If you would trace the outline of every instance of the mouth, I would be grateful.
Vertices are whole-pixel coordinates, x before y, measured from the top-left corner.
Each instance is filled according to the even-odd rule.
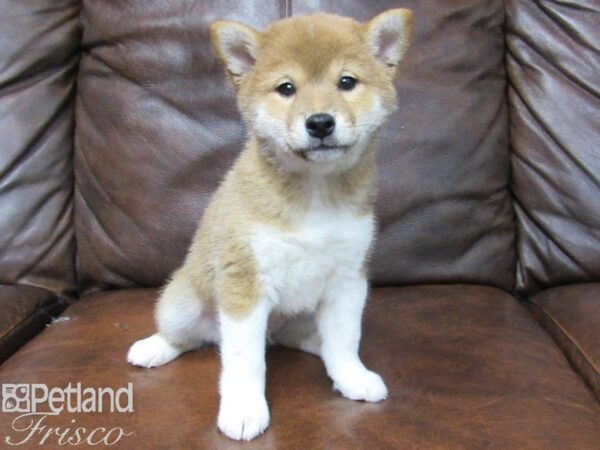
[[[337,157],[345,153],[349,148],[349,146],[333,145],[328,145],[322,144],[317,146],[308,148],[294,149],[293,152],[303,159],[308,161],[317,160],[328,159]]]

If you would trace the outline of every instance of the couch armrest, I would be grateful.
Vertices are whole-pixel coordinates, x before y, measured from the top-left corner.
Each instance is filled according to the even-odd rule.
[[[29,286],[9,285],[0,285],[0,364],[29,340],[43,329],[45,325],[51,321],[53,317],[59,314],[69,304],[66,299],[44,289]]]

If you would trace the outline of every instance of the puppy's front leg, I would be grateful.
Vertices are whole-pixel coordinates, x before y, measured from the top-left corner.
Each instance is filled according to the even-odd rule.
[[[387,397],[387,388],[379,375],[367,369],[361,361],[358,354],[360,341],[362,312],[364,307],[367,295],[367,280],[359,273],[354,276],[336,276],[330,281],[323,300],[317,312],[317,324],[322,341],[321,356],[325,364],[327,372],[334,382],[334,388],[340,391],[344,396],[353,400],[362,400],[372,402],[380,401]]]
[[[262,433],[269,426],[269,411],[265,396],[265,379],[266,371],[265,358],[266,330],[268,317],[270,309],[266,301],[261,301],[254,308],[252,312],[240,319],[232,317],[222,310],[220,314],[222,371],[220,381],[220,393],[221,397],[218,421],[218,428],[229,438],[237,440],[250,440]]]

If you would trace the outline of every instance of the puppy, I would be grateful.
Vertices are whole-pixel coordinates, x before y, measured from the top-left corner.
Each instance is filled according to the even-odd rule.
[[[218,427],[228,438],[250,440],[261,434],[269,426],[269,411],[265,395],[265,349],[267,340],[321,356],[335,389],[348,399],[375,402],[385,399],[388,391],[381,377],[364,366],[358,354],[361,331],[361,318],[367,295],[366,259],[374,237],[373,207],[375,191],[374,157],[376,133],[396,106],[396,94],[393,83],[396,68],[408,46],[411,30],[411,12],[403,8],[386,11],[365,23],[332,15],[320,14],[289,18],[273,23],[263,33],[238,22],[224,21],[211,25],[211,41],[237,91],[239,108],[249,135],[246,146],[207,207],[183,266],[175,272],[156,304],[157,333],[132,345],[127,360],[136,366],[149,367],[164,365],[182,353],[208,343],[220,343],[222,363]]]

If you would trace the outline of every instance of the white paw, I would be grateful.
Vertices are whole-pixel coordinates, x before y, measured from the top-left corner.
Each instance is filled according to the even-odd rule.
[[[361,401],[374,402],[380,401],[386,399],[388,395],[387,389],[382,379],[377,373],[364,369],[346,374],[343,379],[339,379],[334,382],[334,388],[339,391],[343,396],[353,400]]]
[[[127,357],[127,361],[133,365],[147,368],[159,366],[168,363],[177,357],[182,352],[172,345],[163,337],[159,334],[155,334],[147,338],[138,341],[133,344],[129,350]]]
[[[218,417],[218,427],[221,432],[231,439],[248,441],[262,434],[269,425],[270,420],[268,406],[263,396],[250,399],[240,398],[235,401],[222,401]]]

